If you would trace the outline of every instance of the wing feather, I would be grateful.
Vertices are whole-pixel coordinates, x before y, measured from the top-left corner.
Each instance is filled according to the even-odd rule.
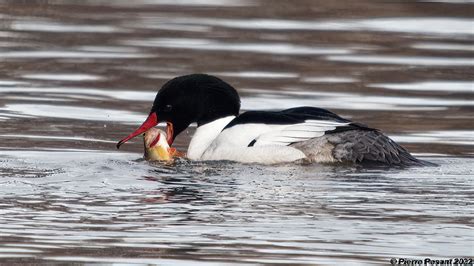
[[[281,126],[277,129],[262,134],[257,137],[254,142],[253,146],[270,145],[291,145],[289,144],[305,141],[310,139],[319,137],[324,136],[325,132],[329,131],[334,130],[338,127],[346,126],[350,124],[350,122],[344,122],[313,120],[307,120],[301,123],[290,125]]]

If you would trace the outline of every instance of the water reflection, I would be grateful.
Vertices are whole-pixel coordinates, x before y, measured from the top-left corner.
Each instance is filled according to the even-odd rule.
[[[1,133],[0,138],[13,138],[17,139],[17,138],[38,139],[59,140],[68,141],[72,140],[73,141],[86,141],[99,142],[110,143],[114,143],[117,141],[109,140],[103,140],[87,138],[82,137],[78,137],[54,136],[49,136],[33,135],[13,134],[2,134]]]
[[[139,113],[120,110],[115,110],[89,107],[67,106],[41,104],[9,104],[0,110],[3,116],[12,116],[8,113],[27,115],[34,117],[47,117],[60,118],[84,120],[103,121],[111,121],[129,123],[135,124],[138,121],[142,120],[146,115],[145,113],[141,114]]]
[[[462,51],[469,51],[473,53],[474,49],[473,45],[469,44],[465,44],[447,43],[427,42],[420,42],[412,45],[413,48],[427,50],[441,50]]]
[[[10,26],[12,30],[21,31],[42,31],[47,32],[70,33],[110,33],[117,32],[120,30],[112,26],[102,25],[79,25],[75,24],[71,25],[63,24],[55,22],[49,22],[45,21],[41,22],[36,19],[32,19],[31,21],[25,20],[21,20],[13,22]]]
[[[207,50],[210,51],[227,51],[246,52],[270,54],[300,54],[304,55],[319,54],[346,54],[351,53],[351,49],[345,48],[328,47],[304,46],[285,43],[230,43],[208,39],[158,38],[156,39],[127,40],[122,43],[126,45],[157,47],[179,49]]]
[[[357,79],[349,77],[306,77],[302,79],[302,82],[309,83],[353,83],[358,81]]]
[[[412,56],[407,56],[391,55],[387,56],[369,55],[332,55],[325,57],[329,60],[334,61],[340,61],[352,63],[377,64],[387,64],[404,65],[427,66],[474,66],[474,60],[471,58],[448,57]]]
[[[407,143],[409,142],[416,143],[440,143],[447,144],[470,145],[468,146],[474,145],[474,137],[471,131],[453,130],[449,131],[438,131],[418,133],[413,133],[401,136],[391,136],[397,141],[403,142]]]
[[[396,90],[428,91],[434,91],[457,92],[469,92],[474,93],[474,81],[427,81],[425,82],[420,82],[397,84],[392,84],[388,83],[382,84],[373,84],[369,86],[374,87],[387,89]]]
[[[249,0],[240,0],[236,1],[226,0],[138,0],[131,3],[125,0],[118,0],[111,3],[109,1],[100,0],[96,1],[83,1],[88,5],[99,5],[110,4],[114,6],[142,6],[153,5],[164,6],[169,5],[174,6],[178,5],[179,6],[226,6],[230,7],[249,6],[253,6],[256,2]]]
[[[289,108],[300,105],[313,105],[325,108],[345,109],[356,110],[442,110],[447,108],[447,106],[473,106],[472,100],[454,99],[446,99],[419,97],[402,97],[380,96],[363,95],[348,93],[316,92],[289,90],[282,92],[267,90],[244,89],[245,92],[250,92],[257,96],[246,96],[242,97],[242,107],[247,110],[259,110],[271,109],[276,106],[279,108]]]
[[[395,17],[383,18],[361,19],[307,20],[295,20],[273,19],[258,18],[246,19],[228,19],[212,18],[214,19],[190,17],[186,18],[164,17],[155,22],[179,24],[180,25],[194,25],[194,24],[243,29],[252,30],[269,30],[282,31],[286,30],[327,31],[369,31],[394,32],[433,35],[473,35],[472,26],[473,20],[468,18],[432,17]],[[149,25],[151,21],[142,21],[141,24]]]
[[[51,74],[46,73],[42,74],[36,73],[38,74],[27,74],[23,75],[23,78],[28,79],[39,79],[50,80],[71,81],[86,81],[97,80],[101,79],[101,77],[96,75],[84,74],[74,74],[76,73],[63,74],[59,73]]]
[[[36,101],[40,101],[44,98],[40,95],[47,96],[55,95],[59,99],[64,101],[83,97],[87,97],[105,101],[114,99],[132,101],[143,101],[147,102],[151,99],[154,99],[156,92],[146,91],[120,90],[114,90],[114,91],[89,88],[65,87],[27,87],[29,88],[21,87],[0,87],[0,93],[9,94],[31,96],[36,96]]]
[[[143,58],[152,57],[152,54],[134,53],[126,54],[122,53],[106,52],[91,52],[93,51],[85,52],[76,51],[56,50],[39,51],[33,50],[25,50],[23,51],[0,51],[0,57],[10,60],[11,59],[16,59],[49,58],[61,58],[92,59],[115,59],[122,58],[120,59],[135,58]]]
[[[214,74],[216,75],[224,77],[235,77],[244,78],[263,79],[288,79],[297,78],[300,76],[296,73],[282,72],[268,72],[248,71],[245,71],[241,72],[219,72]]]

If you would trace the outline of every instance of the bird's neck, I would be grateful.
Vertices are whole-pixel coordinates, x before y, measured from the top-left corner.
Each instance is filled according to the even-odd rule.
[[[225,127],[231,121],[236,117],[231,115],[225,117],[214,120],[203,125],[198,126],[194,135],[193,136],[189,145],[187,155],[189,159],[195,160],[199,159],[205,151],[209,146],[216,138]]]

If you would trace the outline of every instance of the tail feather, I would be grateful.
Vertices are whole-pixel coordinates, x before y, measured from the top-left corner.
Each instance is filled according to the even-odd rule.
[[[341,132],[328,135],[327,134],[328,142],[334,145],[333,156],[337,161],[344,162],[350,162],[364,164],[378,164],[394,166],[420,166],[435,165],[431,163],[418,159],[413,156],[404,148],[378,130],[351,130],[349,131]]]

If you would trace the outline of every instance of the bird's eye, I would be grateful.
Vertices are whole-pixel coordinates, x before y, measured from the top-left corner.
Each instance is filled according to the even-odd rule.
[[[162,109],[166,112],[170,112],[172,109],[172,105],[167,105]]]

